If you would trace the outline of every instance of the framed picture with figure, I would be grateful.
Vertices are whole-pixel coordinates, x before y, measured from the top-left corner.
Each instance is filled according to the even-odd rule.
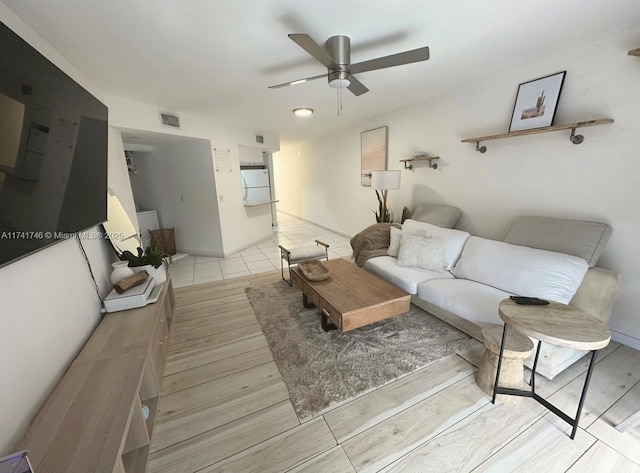
[[[551,126],[557,107],[565,76],[566,71],[562,71],[551,75],[520,84],[518,90],[511,121],[509,132],[545,127]]]

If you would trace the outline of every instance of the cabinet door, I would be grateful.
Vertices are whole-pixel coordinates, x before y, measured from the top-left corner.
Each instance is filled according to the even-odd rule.
[[[155,376],[157,381],[158,391],[160,391],[162,387],[164,362],[166,350],[166,346],[168,341],[168,329],[165,317],[162,315],[158,322],[153,340],[150,349],[151,359]]]

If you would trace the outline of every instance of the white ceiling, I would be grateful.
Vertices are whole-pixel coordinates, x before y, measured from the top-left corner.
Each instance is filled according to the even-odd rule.
[[[452,0],[446,1],[402,0],[1,0],[106,93],[156,105],[173,112],[205,113],[244,129],[293,135],[305,132],[324,133],[391,111],[494,74],[540,60],[561,49],[588,42],[640,24],[640,3],[636,0]],[[352,63],[429,45],[432,57],[430,61],[364,73],[357,76],[371,91],[357,98],[345,91],[341,116],[336,116],[337,93],[322,79],[282,89],[268,89],[267,86],[327,72],[324,68],[286,36],[290,33],[308,33],[321,45],[328,37],[339,34],[351,37]],[[312,107],[316,113],[308,119],[295,118],[291,111],[297,107]]]

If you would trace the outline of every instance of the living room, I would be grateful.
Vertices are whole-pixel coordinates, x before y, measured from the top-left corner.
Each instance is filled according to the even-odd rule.
[[[288,130],[269,129],[268,120],[261,126],[240,127],[235,117],[227,123],[223,115],[232,116],[232,104],[221,102],[222,116],[212,116],[195,106],[185,112],[176,104],[182,124],[181,130],[169,130],[160,124],[157,116],[171,106],[123,97],[91,80],[81,66],[64,55],[65,41],[46,41],[41,17],[29,15],[34,3],[0,2],[0,19],[109,107],[109,185],[120,197],[129,214],[136,214],[123,153],[120,129],[140,130],[209,139],[213,146],[237,151],[237,145],[255,145],[255,134],[261,132],[273,153],[277,210],[352,237],[374,221],[375,195],[371,188],[360,186],[360,133],[383,126],[389,127],[388,168],[402,171],[400,189],[389,192],[390,203],[397,217],[405,205],[412,209],[423,203],[453,205],[464,212],[456,228],[487,238],[502,239],[516,216],[532,215],[602,222],[612,225],[613,232],[598,265],[622,274],[622,285],[610,323],[614,340],[640,350],[640,323],[637,316],[640,254],[637,238],[636,184],[638,139],[632,125],[639,123],[640,60],[626,52],[640,46],[639,11],[634,3],[627,1],[564,5],[555,10],[551,1],[539,6],[540,15],[546,6],[558,15],[548,19],[556,36],[529,41],[520,57],[506,46],[513,38],[498,38],[507,53],[514,56],[502,63],[490,59],[504,52],[481,46],[493,33],[485,24],[509,22],[526,25],[526,19],[503,2],[491,12],[495,18],[464,16],[469,35],[477,44],[473,51],[445,57],[415,23],[405,19],[415,36],[390,45],[384,54],[429,44],[432,58],[417,69],[380,71],[362,76],[375,103],[377,80],[393,82],[404,74],[427,74],[430,66],[447,69],[445,59],[456,62],[458,68],[438,81],[419,75],[429,95],[417,101],[401,89],[390,92],[398,103],[381,112],[367,113],[374,106],[345,93],[342,114],[336,115],[336,93],[322,81],[279,90],[268,90],[267,85],[309,75],[320,66],[309,62],[265,77],[259,93],[274,94],[283,103],[273,114],[290,114]],[[100,307],[84,260],[74,241],[66,241],[0,269],[0,292],[5,320],[2,325],[3,379],[12,380],[2,387],[2,454],[9,453],[99,321]],[[614,124],[579,129],[586,139],[578,147],[569,141],[569,131],[479,143],[488,147],[487,153],[476,153],[475,144],[459,142],[468,137],[501,133],[508,129],[518,85],[560,71],[567,71],[554,121],[556,125],[600,118],[614,118]],[[219,205],[224,253],[229,255],[271,235],[270,224],[259,223],[245,214],[236,179],[215,176],[216,191],[225,198]],[[350,34],[355,47],[359,37],[337,27],[315,27],[311,17],[297,23],[281,12],[277,31],[267,33],[282,36],[284,58],[262,50],[274,66],[305,54],[285,36],[302,25],[316,28],[308,32],[319,41],[333,34]],[[86,241],[86,252],[102,289],[106,288],[114,254],[100,241]],[[399,160],[409,158],[417,150],[439,158],[437,170],[420,163],[407,171]],[[292,102],[315,109],[316,114],[303,120],[291,115]],[[456,21],[454,16],[441,16],[430,28]],[[374,46],[357,54],[364,59],[379,55]],[[171,26],[175,21],[165,12],[158,21]],[[319,94],[324,98],[307,103],[307,93]],[[572,9],[584,9],[578,20],[572,19]],[[237,6],[225,5],[220,12],[230,14]],[[346,18],[337,23],[347,29],[352,19]],[[251,32],[257,44],[263,29]],[[467,1],[457,8],[475,11]],[[337,5],[331,21],[341,16]],[[385,35],[369,34],[363,41]],[[129,46],[122,31],[122,47]],[[79,12],[89,7],[73,4]],[[407,9],[419,7],[408,1]],[[561,21],[573,22],[563,29]],[[85,48],[90,56],[91,40]]]

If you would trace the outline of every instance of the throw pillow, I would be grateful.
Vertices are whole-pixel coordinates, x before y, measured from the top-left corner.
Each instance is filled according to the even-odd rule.
[[[419,236],[403,233],[401,237],[401,241],[398,253],[398,265],[403,266],[416,267],[431,270],[437,272],[442,272],[445,268],[445,246],[443,241],[439,238]]]
[[[390,227],[390,242],[387,253],[389,256],[398,257],[398,253],[400,246],[402,233],[401,229],[394,227]]]
[[[445,269],[449,270],[454,266],[461,254],[470,233],[463,231],[443,228],[427,223],[409,219],[404,222],[402,229],[404,233],[409,233],[414,234],[419,233],[426,236],[435,237],[441,239],[444,244],[444,251]]]

